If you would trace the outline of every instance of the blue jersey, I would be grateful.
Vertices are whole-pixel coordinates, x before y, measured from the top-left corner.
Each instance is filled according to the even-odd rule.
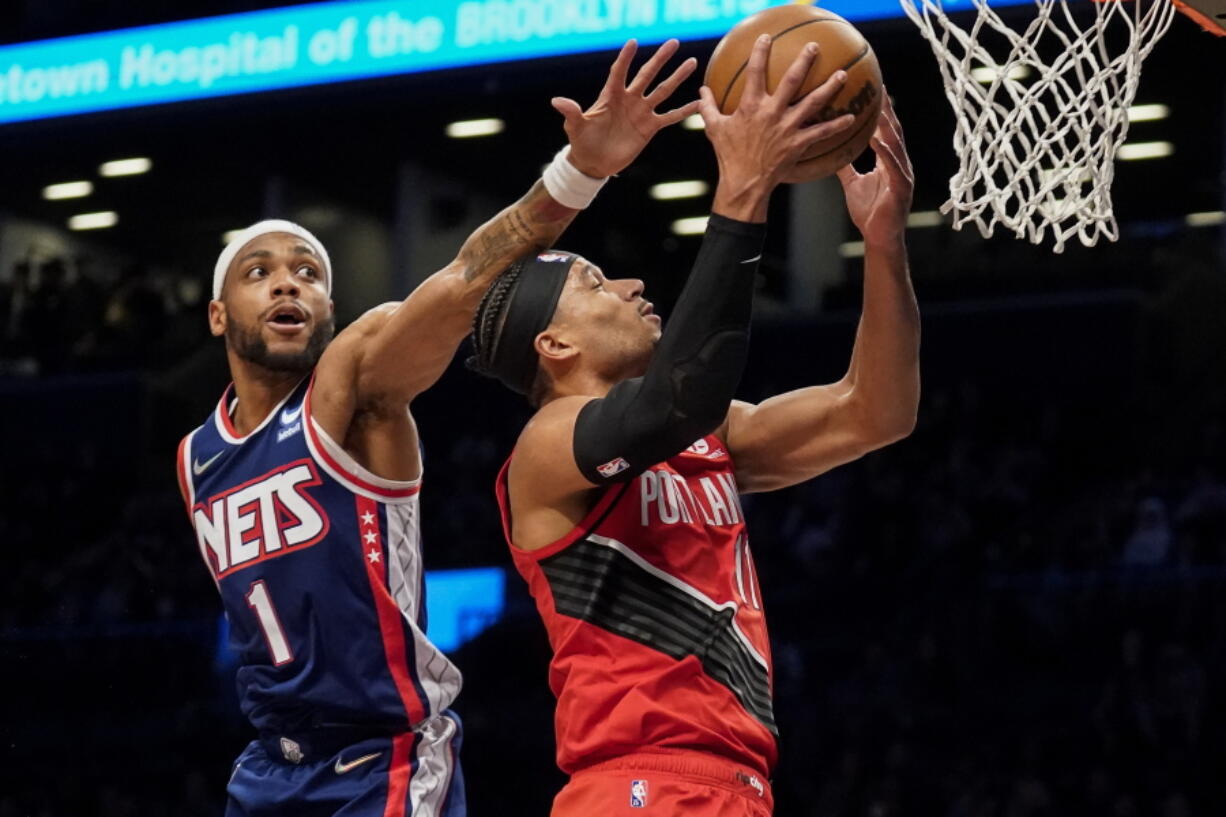
[[[442,712],[455,698],[462,682],[458,670],[425,636],[424,586],[419,527],[419,483],[385,480],[364,469],[314,422],[310,409],[311,378],[304,379],[251,433],[240,437],[230,420],[236,401],[228,387],[212,417],[185,438],[179,447],[179,474],[200,551],[217,585],[230,625],[231,645],[242,658],[237,677],[242,710],[261,733],[268,734],[341,724],[407,730]]]

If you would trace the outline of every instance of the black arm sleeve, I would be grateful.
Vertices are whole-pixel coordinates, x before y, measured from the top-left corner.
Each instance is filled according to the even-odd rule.
[[[573,440],[574,457],[582,474],[596,485],[628,481],[653,465],[670,458],[719,426],[726,416],[746,361],[755,277],[765,234],[765,224],[744,223],[712,214],[691,274],[643,376],[618,383],[605,397],[586,403],[577,418]]]

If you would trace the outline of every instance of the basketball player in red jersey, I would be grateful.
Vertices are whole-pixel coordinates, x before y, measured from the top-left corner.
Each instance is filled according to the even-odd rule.
[[[514,561],[530,586],[554,649],[549,678],[557,698],[558,763],[572,778],[555,799],[553,817],[648,814],[705,817],[770,814],[772,806],[769,778],[777,757],[769,643],[738,493],[779,489],[808,479],[907,435],[914,426],[919,396],[918,312],[909,279],[904,236],[913,178],[897,119],[888,103],[872,142],[878,160],[872,172],[840,171],[848,209],[866,244],[864,308],[848,372],[839,382],[781,394],[756,406],[731,400],[745,361],[756,261],[760,255],[769,195],[808,144],[849,124],[806,125],[844,79],[840,76],[789,106],[814,52],[801,55],[772,95],[763,88],[769,40],[759,40],[752,55],[744,98],[732,116],[720,115],[709,89],[702,88],[701,112],[721,170],[710,222],[690,277],[664,332],[638,280],[609,278],[592,262],[557,250],[518,261],[489,289],[475,322],[473,366],[525,394],[538,408],[498,479],[497,492]]]
[[[484,290],[497,274],[523,252],[546,248],[595,194],[603,179],[627,167],[658,131],[690,114],[697,102],[667,113],[655,113],[696,66],[690,59],[656,85],[655,78],[679,45],[671,40],[630,77],[634,43],[623,48],[596,103],[585,111],[571,99],[555,98],[570,142],[525,196],[474,232],[451,264],[431,276],[403,301],[372,309],[332,339],[332,268],[324,247],[309,232],[287,221],[265,221],[250,227],[224,249],[216,265],[208,319],[214,336],[224,337],[233,382],[210,417],[182,441],[177,472],[201,553],[217,585],[231,626],[231,644],[242,658],[238,678],[242,709],[259,733],[236,762],[228,785],[227,817],[348,815],[352,817],[464,816],[465,800],[457,758],[460,727],[449,707],[460,690],[460,674],[426,636],[417,505],[422,465],[410,402],[438,379],[466,334]]]

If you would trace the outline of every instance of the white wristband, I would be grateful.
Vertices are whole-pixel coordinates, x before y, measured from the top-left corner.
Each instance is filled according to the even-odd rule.
[[[608,178],[593,178],[581,172],[569,160],[570,146],[568,145],[557,153],[542,175],[543,184],[549,193],[559,204],[572,209],[587,209]]]

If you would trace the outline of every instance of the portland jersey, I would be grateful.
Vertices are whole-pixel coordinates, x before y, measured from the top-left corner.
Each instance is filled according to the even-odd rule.
[[[260,733],[275,734],[331,725],[364,726],[397,731],[406,730],[447,708],[457,695],[462,679],[454,666],[426,637],[424,585],[420,547],[418,483],[384,480],[359,465],[310,416],[310,378],[299,384],[249,435],[239,436],[232,424],[232,387],[226,391],[211,418],[185,438],[179,448],[179,476],[201,554],[218,587],[230,628],[230,644],[240,657],[237,681],[243,711]]]
[[[730,457],[720,439],[709,435],[678,455],[645,471],[631,482],[606,488],[588,515],[565,537],[535,552],[511,547],[515,565],[528,583],[553,648],[549,683],[558,700],[555,720],[559,767],[571,775],[593,764],[642,751],[692,750],[721,756],[769,776],[776,759],[776,729],[772,709],[772,671],[767,631]],[[498,477],[497,490],[506,536],[511,541],[507,477],[510,459]]]

